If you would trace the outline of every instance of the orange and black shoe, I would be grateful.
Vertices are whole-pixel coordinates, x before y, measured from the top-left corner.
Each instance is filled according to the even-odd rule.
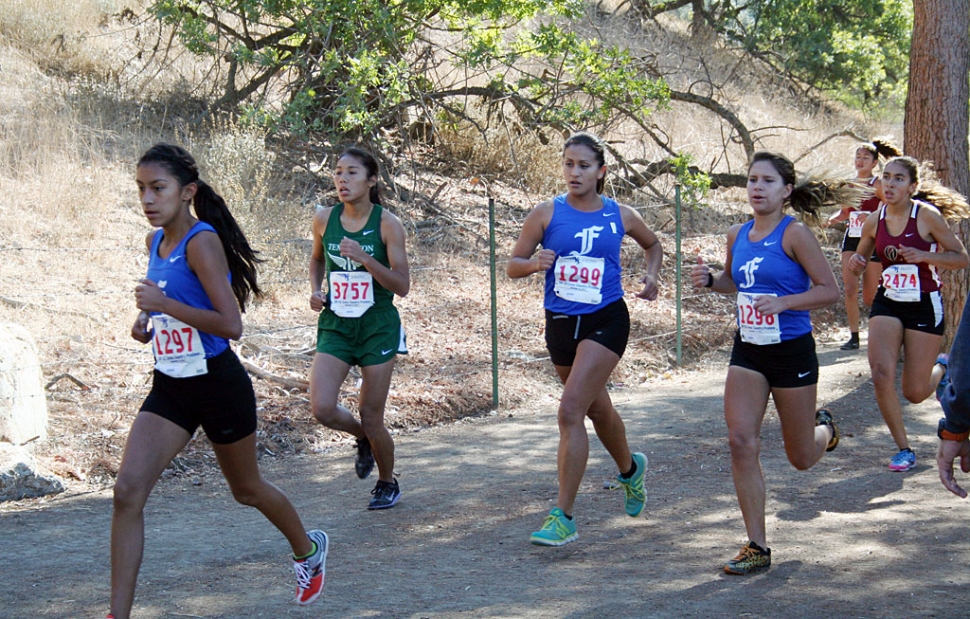
[[[762,548],[753,541],[749,541],[747,545],[744,546],[736,557],[725,564],[723,568],[725,573],[737,575],[744,575],[769,568],[771,561],[771,553],[770,549]]]
[[[839,443],[840,439],[840,433],[838,428],[834,421],[833,417],[830,411],[824,408],[818,410],[815,417],[816,421],[816,426],[823,425],[829,426],[832,430],[832,437],[829,442],[826,449],[827,453],[833,451]]]

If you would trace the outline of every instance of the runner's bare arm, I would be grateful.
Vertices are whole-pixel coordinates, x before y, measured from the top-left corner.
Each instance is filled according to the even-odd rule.
[[[551,220],[553,209],[553,201],[546,201],[536,206],[527,216],[520,234],[512,251],[510,259],[507,265],[507,275],[511,278],[520,278],[539,272],[545,271],[552,267],[555,259],[555,252],[547,249],[542,249],[534,256],[535,251],[541,242],[546,228]]]

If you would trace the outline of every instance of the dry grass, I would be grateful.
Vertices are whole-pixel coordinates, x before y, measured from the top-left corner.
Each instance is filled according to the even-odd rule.
[[[35,452],[56,471],[78,483],[109,484],[117,468],[126,433],[148,387],[152,359],[148,348],[129,339],[133,287],[147,267],[143,238],[150,231],[138,207],[132,176],[133,161],[154,141],[184,142],[201,162],[205,178],[226,197],[254,245],[266,260],[260,274],[268,295],[247,312],[240,354],[276,377],[306,380],[314,342],[316,317],[308,308],[309,227],[315,201],[325,200],[326,179],[291,166],[263,132],[222,120],[193,124],[180,114],[196,104],[176,98],[152,99],[134,87],[136,78],[105,80],[100,76],[138,74],[137,67],[119,56],[136,31],[104,26],[123,4],[78,0],[67,7],[55,1],[15,2],[0,7],[0,191],[0,321],[21,324],[35,337],[45,377],[69,374],[89,386],[86,390],[65,379],[49,385],[50,439],[34,445]],[[424,155],[419,168],[399,171],[397,183],[420,197],[410,202],[386,201],[406,222],[413,281],[411,294],[399,302],[412,354],[400,359],[388,403],[388,424],[398,431],[490,412],[492,399],[487,208],[483,185],[469,183],[470,176],[482,175],[497,202],[499,375],[501,411],[540,404],[553,413],[559,389],[542,342],[541,278],[511,281],[504,276],[504,262],[530,206],[561,188],[557,145],[544,145],[498,127],[485,140],[465,130],[441,134],[436,163]],[[653,303],[630,302],[633,327],[630,348],[612,378],[615,387],[669,378],[675,372],[676,314],[673,210],[638,196],[628,196],[662,238],[667,254],[660,299]],[[326,449],[349,441],[312,421],[305,392],[258,378],[261,453],[281,454]],[[713,347],[724,346],[732,332],[731,300],[685,288],[682,306],[684,363],[695,363]],[[710,206],[685,213],[683,248],[687,267],[697,253],[717,259],[724,255],[723,230],[747,216],[736,192],[718,192],[709,197]],[[674,110],[677,140],[703,151],[713,141],[702,117]],[[212,465],[204,439],[195,439],[169,472],[191,474]],[[635,291],[643,254],[628,246],[623,253],[627,290]],[[636,154],[648,154],[645,141],[621,128],[615,137]],[[48,58],[49,33],[70,32],[63,50]],[[353,408],[358,386],[353,374],[344,386],[343,399]],[[106,37],[88,37],[107,28]],[[837,321],[835,311],[821,319]]]

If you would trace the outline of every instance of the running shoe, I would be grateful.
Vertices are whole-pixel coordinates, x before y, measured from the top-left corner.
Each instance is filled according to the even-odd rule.
[[[374,497],[369,501],[368,510],[374,510],[391,508],[397,503],[401,496],[401,492],[397,480],[395,479],[391,482],[387,482],[379,480],[371,493]]]
[[[944,373],[935,391],[937,400],[941,401],[943,395],[947,387],[950,383],[950,378],[948,372],[948,367],[949,355],[945,353],[941,353],[936,360],[936,364],[942,365],[944,369]]]
[[[295,602],[300,605],[308,605],[320,596],[323,590],[325,577],[325,563],[329,545],[329,539],[326,533],[320,530],[314,530],[307,533],[314,546],[314,551],[310,556],[300,560],[294,559],[294,568],[297,580]]]
[[[645,454],[637,452],[633,454],[633,460],[636,464],[636,472],[629,478],[625,478],[621,475],[616,476],[617,481],[624,491],[625,495],[625,509],[627,514],[632,517],[636,517],[640,515],[644,508],[647,500],[647,494],[644,483],[645,474],[648,469],[648,460]]]
[[[896,455],[892,457],[888,467],[890,471],[899,472],[904,472],[916,467],[916,457],[914,453],[910,448],[907,448],[899,451]]]
[[[355,467],[356,475],[361,479],[367,478],[371,473],[375,465],[375,461],[369,441],[366,437],[356,439],[356,446],[357,454],[355,460]]]
[[[769,568],[771,563],[771,550],[762,548],[753,541],[749,541],[747,545],[744,546],[736,557],[725,564],[723,568],[726,573],[737,575],[745,575],[757,571]]]
[[[815,417],[816,421],[816,426],[823,425],[829,426],[833,430],[833,435],[827,446],[826,451],[829,452],[833,451],[839,443],[840,439],[840,433],[838,428],[833,419],[831,412],[824,408],[818,410]]]
[[[859,339],[851,338],[839,347],[842,350],[855,350],[859,349],[860,345]]]
[[[575,520],[567,518],[559,507],[552,509],[545,519],[541,528],[530,535],[530,542],[537,545],[548,546],[562,546],[578,539]]]

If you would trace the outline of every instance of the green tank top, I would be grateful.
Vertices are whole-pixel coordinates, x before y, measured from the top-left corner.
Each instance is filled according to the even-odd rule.
[[[381,236],[381,222],[383,208],[376,203],[365,225],[358,232],[347,232],[339,220],[345,205],[339,204],[332,209],[322,240],[323,247],[326,257],[326,265],[329,282],[329,273],[336,271],[366,271],[362,265],[340,255],[339,244],[346,237],[358,242],[364,251],[386,267],[390,268],[386,247]],[[374,279],[374,305],[371,309],[382,309],[393,305],[393,293]],[[331,292],[328,288],[327,296],[329,304]]]

